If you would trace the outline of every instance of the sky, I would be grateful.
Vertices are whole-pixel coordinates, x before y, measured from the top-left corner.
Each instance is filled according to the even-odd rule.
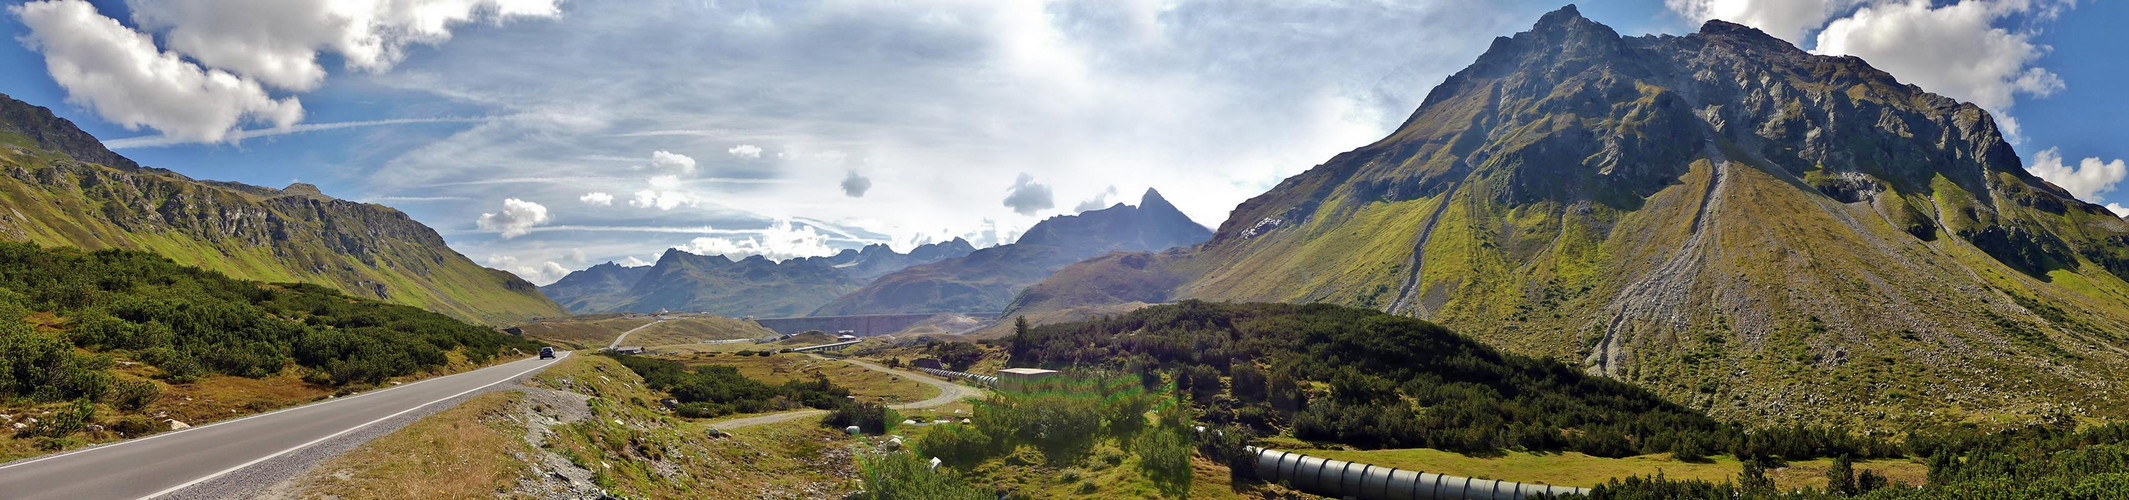
[[[1127,202],[1152,187],[1203,225],[1218,226],[1238,203],[1337,154],[1375,141],[1409,116],[1429,89],[1474,60],[1494,38],[1522,31],[1562,3],[1399,0],[757,0],[8,0],[0,17],[0,93],[49,107],[138,162],[202,178],[278,187],[306,181],[339,198],[390,205],[437,229],[457,252],[543,285],[597,262],[648,263],[666,250],[790,259],[881,242],[902,249],[963,236],[980,247],[1007,242],[1043,218]],[[1583,3],[1580,12],[1627,35],[1691,33],[1708,18],[1749,24],[1817,53],[1859,56],[1902,80],[1991,110],[2030,169],[2084,199],[2125,211],[2129,191],[2118,192],[2129,153],[2129,66],[2115,51],[2129,6],[2061,0],[1619,0]]]

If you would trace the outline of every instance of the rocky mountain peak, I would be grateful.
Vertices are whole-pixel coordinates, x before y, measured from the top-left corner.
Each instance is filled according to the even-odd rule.
[[[1153,188],[1149,188],[1142,196],[1139,206],[1140,210],[1167,211],[1180,212],[1176,208],[1163,197],[1158,191]]]
[[[141,168],[137,163],[105,148],[97,138],[78,128],[75,124],[52,113],[50,109],[21,101],[0,93],[0,133],[13,133],[24,137],[33,143],[26,145],[66,155],[80,161],[131,170]]]

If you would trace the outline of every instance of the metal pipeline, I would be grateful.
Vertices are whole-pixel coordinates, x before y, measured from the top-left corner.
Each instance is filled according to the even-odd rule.
[[[1245,449],[1255,457],[1255,471],[1260,479],[1273,482],[1283,481],[1301,491],[1336,498],[1356,498],[1362,500],[1520,500],[1546,495],[1588,494],[1588,490],[1584,488],[1477,479],[1411,471],[1316,457],[1252,446]]]

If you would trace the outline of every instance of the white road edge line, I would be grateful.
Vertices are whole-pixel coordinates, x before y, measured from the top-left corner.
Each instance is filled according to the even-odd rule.
[[[174,431],[160,433],[135,439],[113,442],[74,450],[67,452],[43,456],[0,465],[0,470],[95,451],[116,447],[218,426],[276,414],[347,401],[409,387],[459,374],[452,374],[428,378],[387,388],[367,391],[351,396],[332,398],[287,408],[225,420]]]
[[[441,402],[507,382],[514,381],[525,375],[548,367],[552,363],[542,363],[538,365],[502,379],[449,396],[403,410],[287,449],[217,472],[139,498],[143,500],[156,498],[173,493],[188,487],[202,483],[277,457],[285,455],[352,432],[414,411]],[[557,362],[568,356],[557,356]]]

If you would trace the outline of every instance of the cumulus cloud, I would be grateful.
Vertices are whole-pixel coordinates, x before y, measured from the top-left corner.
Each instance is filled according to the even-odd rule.
[[[587,204],[606,206],[610,206],[615,198],[612,195],[604,192],[591,192],[579,197],[580,201]]]
[[[2106,208],[2119,217],[2129,217],[2129,207],[2125,207],[2117,203],[2110,202],[2105,205]]]
[[[1664,0],[1669,9],[1690,20],[1697,22],[1718,19],[1754,27],[1782,39],[1799,44],[1808,41],[1805,37],[1812,31],[1819,28],[1838,11],[1855,5],[1861,0]]]
[[[760,158],[764,150],[757,146],[749,144],[741,144],[728,149],[727,153],[737,157],[750,158]]]
[[[162,131],[166,135],[191,141],[221,142],[243,123],[259,122],[285,128],[302,119],[303,109],[296,97],[274,99],[255,81],[219,70],[205,68],[157,48],[150,36],[134,30],[97,12],[94,6],[82,0],[49,0],[7,7],[30,31],[19,39],[28,47],[43,54],[49,74],[68,94],[67,101],[93,111],[106,120],[135,131],[144,126]]]
[[[645,208],[656,208],[660,210],[669,210],[686,205],[694,205],[696,202],[693,196],[684,191],[684,185],[677,176],[663,175],[651,177],[648,181],[649,188],[637,191],[629,205]]]
[[[2026,167],[2031,173],[2063,188],[2080,199],[2091,200],[2094,195],[2112,191],[2129,173],[2129,164],[2120,158],[2107,163],[2096,157],[2086,157],[2075,166],[2065,165],[2057,147],[2037,152],[2032,163]]]
[[[550,284],[568,275],[570,271],[554,261],[527,262],[511,255],[490,255],[487,261],[487,266],[509,272],[537,285],[543,285]]]
[[[1003,199],[1003,205],[1022,215],[1031,216],[1042,210],[1046,210],[1054,207],[1054,200],[1050,186],[1034,182],[1033,176],[1022,172],[1008,191],[1008,195]]]
[[[691,175],[696,171],[697,163],[693,158],[684,155],[661,150],[653,151],[651,164],[654,169],[661,171],[676,171],[683,175]]]
[[[872,185],[872,181],[853,170],[848,172],[845,178],[841,181],[840,185],[846,196],[854,198],[862,198]]]
[[[2061,6],[2052,2],[2020,0],[1968,0],[1936,7],[1930,0],[1877,3],[1862,7],[1849,16],[1829,22],[1817,36],[1815,52],[1833,55],[1855,55],[1907,82],[1918,85],[1925,90],[1980,105],[1994,113],[2006,136],[2018,141],[2017,121],[2008,116],[2018,95],[2047,96],[2065,88],[2061,77],[2035,64],[2050,48],[2035,42],[2036,31],[2014,31],[1995,25],[2009,16],[2021,14],[2052,18]]]
[[[450,40],[454,26],[481,20],[505,21],[516,18],[558,17],[560,0],[411,0],[375,1],[287,0],[127,0],[134,22],[145,30],[163,33],[168,47],[208,66],[225,69],[285,90],[308,91],[319,87],[327,73],[317,60],[322,52],[339,56],[347,67],[375,72],[388,69],[403,59],[406,46],[413,44],[434,44]]]
[[[1378,139],[1401,124],[1434,84],[1468,64],[1495,36],[1525,29],[1544,7],[1483,2],[1289,2],[1060,0],[1048,2],[776,2],[773,9],[742,2],[611,2],[567,12],[566,22],[522,22],[505,29],[461,29],[443,50],[423,51],[373,79],[379,85],[502,117],[387,159],[363,179],[380,192],[494,178],[493,165],[509,165],[517,177],[551,179],[545,183],[493,184],[494,194],[568,200],[593,190],[612,193],[624,207],[651,174],[642,154],[655,150],[714,155],[744,144],[763,148],[762,157],[698,157],[702,173],[682,178],[693,207],[599,211],[600,219],[570,222],[609,227],[734,227],[799,216],[832,221],[869,219],[858,239],[832,235],[836,244],[969,235],[978,246],[1010,241],[1036,219],[979,198],[1011,184],[998,165],[1029,173],[1052,191],[1056,214],[1123,178],[1131,185],[1192,187],[1168,193],[1179,207],[1202,222],[1217,223],[1238,202],[1336,154]],[[597,255],[650,257],[676,242],[643,233],[551,230],[532,236],[600,240]],[[859,204],[819,197],[852,171],[878,178]],[[642,173],[622,179],[585,179],[590,157],[613,158],[612,166],[642,165]],[[504,253],[518,240],[468,239],[468,254]],[[703,64],[672,64],[675,55],[695,55]],[[569,47],[559,51],[526,51],[531,46]],[[478,210],[443,216],[468,219]]]
[[[625,267],[639,267],[652,265],[655,263],[633,256],[629,256],[617,263]]]
[[[476,226],[482,230],[498,232],[503,238],[513,238],[528,233],[531,227],[544,224],[550,221],[548,209],[540,204],[513,198],[504,200],[502,211],[481,214],[476,221]]]
[[[1098,210],[1109,206],[1108,199],[1118,194],[1118,190],[1114,185],[1110,185],[1104,190],[1098,193],[1093,197],[1078,204],[1074,209],[1074,213],[1081,213],[1094,210]]]
[[[677,248],[681,250],[699,255],[721,255],[734,259],[755,255],[778,261],[796,258],[831,255],[838,251],[829,245],[828,236],[817,231],[812,226],[796,225],[787,220],[781,220],[760,231],[757,235],[739,238],[698,237]]]

